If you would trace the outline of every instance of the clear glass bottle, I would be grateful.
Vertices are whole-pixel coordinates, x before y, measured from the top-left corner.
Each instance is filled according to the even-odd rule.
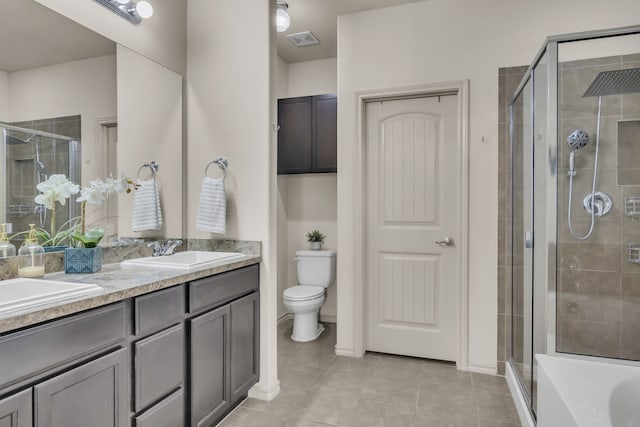
[[[6,228],[7,230],[7,224],[0,224],[0,258],[12,257],[16,255],[16,249],[14,245],[10,243],[8,238]]]
[[[18,276],[25,278],[39,278],[44,276],[44,249],[38,242],[35,236],[35,224],[30,224],[30,228],[29,236],[25,241],[18,251],[19,263]]]

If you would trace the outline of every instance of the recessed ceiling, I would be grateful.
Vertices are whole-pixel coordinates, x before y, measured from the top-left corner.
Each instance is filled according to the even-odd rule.
[[[70,20],[31,0],[0,0],[0,70],[10,72],[115,54],[116,46],[114,42]]]
[[[277,40],[278,54],[285,62],[290,63],[337,57],[337,16],[415,2],[423,0],[286,0],[289,6],[289,11],[291,18],[291,26],[286,32],[278,33]],[[303,32],[309,30],[321,41],[318,45],[303,47],[296,47],[287,39],[285,35]]]

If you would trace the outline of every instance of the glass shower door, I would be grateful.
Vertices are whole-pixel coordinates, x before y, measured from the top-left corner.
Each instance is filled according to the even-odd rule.
[[[511,362],[519,377],[524,394],[530,401],[532,393],[533,327],[532,323],[533,315],[533,164],[532,106],[533,102],[533,81],[529,77],[511,105],[512,195],[512,334]]]

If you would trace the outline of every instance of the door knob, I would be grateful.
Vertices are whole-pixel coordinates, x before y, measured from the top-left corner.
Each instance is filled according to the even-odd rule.
[[[455,241],[454,240],[452,237],[446,237],[445,239],[441,240],[436,240],[435,243],[440,245],[453,246],[454,246]]]

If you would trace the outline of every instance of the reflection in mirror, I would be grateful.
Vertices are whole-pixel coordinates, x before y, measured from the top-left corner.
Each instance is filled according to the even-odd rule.
[[[12,234],[27,230],[30,222],[49,231],[52,213],[34,200],[38,192],[35,185],[47,180],[52,174],[63,174],[75,183],[84,184],[95,177],[103,177],[116,168],[114,148],[108,146],[111,142],[102,128],[116,124],[116,47],[115,43],[30,0],[3,0],[0,4],[0,120],[2,124],[0,164],[1,187],[0,192],[0,222],[12,223]],[[66,205],[57,209],[56,222],[58,226],[79,214],[79,206],[73,195]],[[108,217],[107,212],[113,212],[113,206],[105,205],[92,218]],[[106,221],[107,233],[115,234],[115,228]]]
[[[106,229],[102,244],[113,242],[118,236],[141,237],[160,235],[180,238],[182,229],[182,205],[173,201],[182,201],[182,77],[136,53],[31,0],[3,0],[0,4],[0,128],[0,216],[0,223],[14,223],[11,235],[26,230],[28,222],[40,225],[40,215],[34,199],[34,186],[46,176],[38,170],[38,156],[46,174],[63,173],[81,186],[87,186],[91,180],[118,177],[123,172],[134,178],[139,165],[151,160],[157,160],[164,166],[158,180],[166,225],[156,234],[132,233],[132,195],[111,196],[100,206],[88,205],[87,226],[96,225]],[[58,209],[56,221],[59,226],[67,218],[79,215],[79,204],[72,201],[62,209]],[[42,222],[50,224],[50,211]]]

